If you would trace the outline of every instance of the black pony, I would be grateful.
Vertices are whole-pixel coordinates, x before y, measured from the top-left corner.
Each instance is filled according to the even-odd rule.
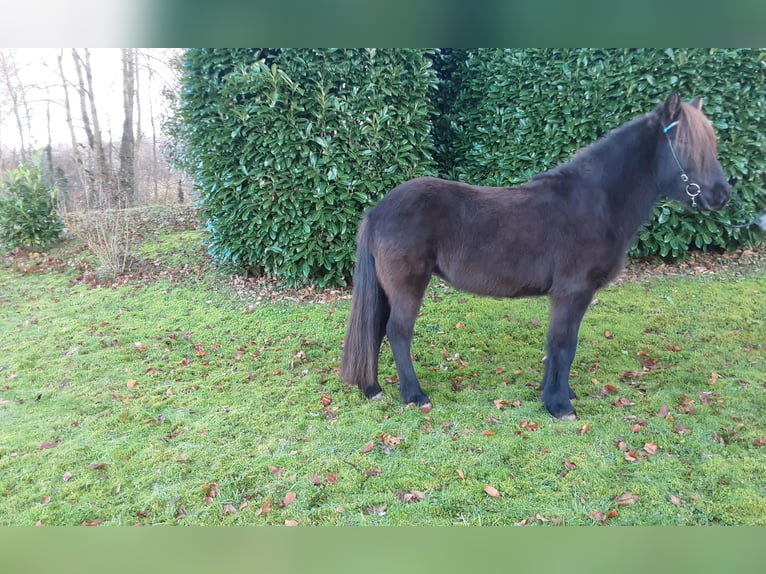
[[[574,155],[571,161],[532,178],[527,184],[513,188],[480,187],[434,178],[417,178],[395,188],[364,216],[359,229],[352,304],[342,354],[340,377],[347,383],[359,386],[368,398],[377,398],[382,391],[377,379],[379,352],[384,335],[388,335],[400,382],[400,398],[427,411],[431,405],[416,376],[410,354],[414,326],[431,274],[436,274],[460,290],[495,297],[549,296],[551,301],[545,370],[542,382],[542,402],[556,419],[576,420],[569,379],[580,323],[594,295],[621,271],[630,241],[661,195],[678,200],[697,210],[718,210],[728,201],[731,191],[716,155],[716,140],[712,127],[702,111],[700,99],[685,104],[673,93],[652,112],[624,124]]]

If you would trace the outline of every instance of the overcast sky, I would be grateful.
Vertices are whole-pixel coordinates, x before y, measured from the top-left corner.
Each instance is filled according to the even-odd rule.
[[[30,86],[27,95],[31,111],[32,133],[32,147],[39,149],[47,144],[47,129],[46,108],[50,99],[51,136],[54,143],[70,143],[70,138],[63,105],[64,94],[58,74],[57,48],[37,49],[25,48],[12,50],[13,57],[20,69],[20,75],[25,85]],[[121,51],[116,48],[91,48],[91,55],[95,98],[103,140],[111,140],[119,141],[122,129],[123,116]],[[152,110],[157,120],[164,109],[164,100],[161,93],[163,83],[159,77],[154,77],[150,86],[147,72],[142,68],[140,77],[142,128],[144,134],[152,133],[149,118],[149,97],[152,97]],[[9,149],[20,146],[15,117],[6,110],[0,117],[0,146]],[[78,141],[84,142],[86,138],[82,126],[78,94],[71,86],[69,94],[74,122],[77,129]],[[69,80],[76,83],[77,79],[70,48],[64,50],[65,73]],[[159,58],[165,54],[165,50],[152,50]],[[0,92],[6,92],[5,86],[0,86]],[[159,121],[154,123],[159,131]],[[138,118],[134,110],[134,122]]]

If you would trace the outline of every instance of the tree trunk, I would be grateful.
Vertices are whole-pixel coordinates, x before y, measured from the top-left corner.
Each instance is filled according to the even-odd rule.
[[[93,89],[92,72],[89,49],[85,48],[84,53],[84,59],[75,49],[71,49],[78,77],[78,83],[83,124],[94,159],[95,169],[93,180],[96,187],[95,191],[99,194],[98,200],[101,207],[112,206],[113,200],[109,195],[110,189],[110,178],[106,162]],[[90,118],[88,114],[88,108],[90,108]]]
[[[135,163],[135,142],[133,124],[133,112],[135,100],[135,49],[123,48],[122,53],[123,83],[123,103],[124,117],[119,157],[120,161],[119,181],[120,195],[127,199],[128,204],[133,205],[136,199]]]
[[[59,74],[64,92],[64,101],[66,120],[69,130],[71,141],[73,158],[75,163],[78,181],[84,194],[86,208],[90,203],[90,196],[92,191],[86,183],[86,178],[84,172],[84,168],[82,156],[76,137],[72,118],[70,101],[68,88],[69,84],[64,74],[63,67],[63,48],[57,52],[57,57]]]

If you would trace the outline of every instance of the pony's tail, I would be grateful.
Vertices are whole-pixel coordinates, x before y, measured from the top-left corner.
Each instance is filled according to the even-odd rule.
[[[371,248],[372,240],[367,218],[365,216],[360,227],[357,242],[356,264],[353,280],[352,305],[348,319],[340,366],[340,378],[345,383],[358,386],[369,399],[381,392],[377,379],[378,361],[381,343],[390,312],[388,300],[376,276],[374,259]]]

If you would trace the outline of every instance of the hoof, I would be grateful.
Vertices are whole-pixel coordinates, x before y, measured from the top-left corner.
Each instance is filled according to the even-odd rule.
[[[382,399],[384,395],[382,391],[380,392],[371,397],[368,398],[371,400],[378,400]]]
[[[577,417],[575,413],[569,413],[558,417],[554,417],[554,419],[559,421],[566,422],[572,422],[577,420]]]

